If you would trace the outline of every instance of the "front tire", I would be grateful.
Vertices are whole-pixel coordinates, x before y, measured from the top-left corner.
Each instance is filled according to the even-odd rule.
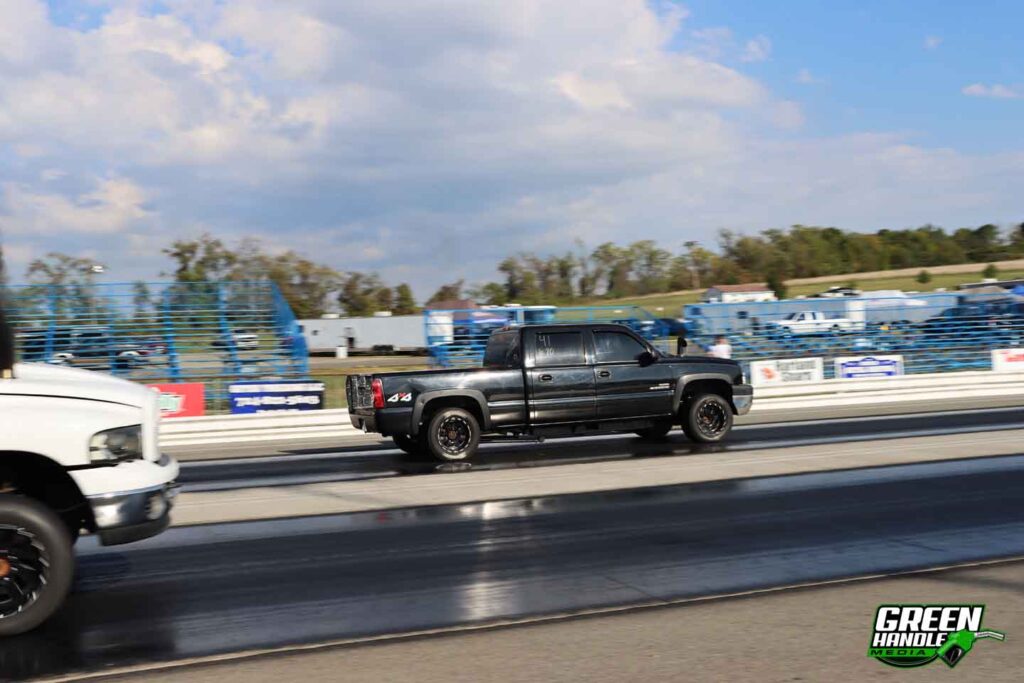
[[[463,462],[472,459],[478,448],[481,434],[478,421],[472,413],[461,408],[452,407],[439,410],[429,421],[427,435],[427,446],[431,454],[437,459],[443,462]]]
[[[733,415],[731,406],[727,400],[719,394],[709,393],[695,395],[687,404],[683,421],[683,428],[686,435],[693,441],[700,443],[716,443],[725,438],[731,430],[733,423]]]
[[[35,628],[52,615],[60,606],[70,590],[74,568],[74,558],[66,524],[49,508],[37,501],[23,496],[5,494],[0,496],[0,637],[20,634]]]

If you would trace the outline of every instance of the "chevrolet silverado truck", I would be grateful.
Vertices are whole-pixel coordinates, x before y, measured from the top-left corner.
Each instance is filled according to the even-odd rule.
[[[483,437],[541,438],[632,431],[647,439],[663,438],[677,424],[695,442],[711,443],[720,441],[730,432],[734,416],[750,411],[753,388],[744,382],[741,367],[733,360],[663,354],[626,326],[613,324],[557,324],[507,328],[491,333],[481,367],[348,376],[345,383],[351,424],[360,429],[392,437],[398,447],[413,456],[428,455],[443,461],[467,461],[473,457]]]
[[[102,545],[124,544],[157,534],[167,528],[179,469],[174,459],[160,453],[158,445],[158,394],[145,387],[99,373],[43,364],[15,364],[13,342],[0,304],[0,637],[22,633],[39,625],[58,609],[71,588],[74,569],[73,547],[83,529],[95,533]]]

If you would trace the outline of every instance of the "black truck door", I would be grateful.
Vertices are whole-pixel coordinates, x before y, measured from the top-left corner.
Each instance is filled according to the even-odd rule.
[[[530,422],[535,425],[591,420],[595,418],[595,386],[593,369],[586,356],[584,331],[571,329],[550,331],[530,330],[525,331],[528,354],[526,371],[528,383]]]
[[[655,362],[645,364],[641,361],[648,348],[638,340],[624,331],[604,330],[593,330],[595,364],[593,370],[596,382],[597,414],[599,419],[607,419],[669,415],[672,411],[673,387],[671,383],[671,369],[667,364]]]

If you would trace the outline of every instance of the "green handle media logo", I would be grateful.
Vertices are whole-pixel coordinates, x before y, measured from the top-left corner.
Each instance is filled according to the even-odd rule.
[[[956,666],[981,639],[1005,640],[1005,633],[982,628],[985,605],[889,605],[878,606],[868,656],[892,666],[904,668],[924,666],[938,659],[952,668]]]

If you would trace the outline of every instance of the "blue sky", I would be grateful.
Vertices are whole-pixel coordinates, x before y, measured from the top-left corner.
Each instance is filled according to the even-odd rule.
[[[975,151],[999,151],[1021,142],[1020,120],[1024,112],[1024,100],[1014,102],[962,95],[962,87],[974,83],[1024,84],[1020,40],[1013,27],[1024,24],[1024,4],[1017,2],[943,2],[901,1],[821,2],[791,0],[781,3],[699,1],[686,3],[694,21],[707,26],[728,26],[739,36],[767,35],[773,43],[771,59],[749,67],[749,73],[764,80],[775,91],[802,102],[807,118],[804,134],[835,135],[855,130],[908,131],[918,143]],[[807,69],[820,83],[802,84],[795,80],[801,69]]]
[[[1024,77],[1016,33],[1024,14],[1020,3],[860,3],[626,0],[433,0],[354,3],[325,0],[184,0],[170,3],[141,0],[5,0],[0,6],[0,231],[14,276],[34,258],[58,250],[106,262],[111,279],[153,278],[169,268],[159,249],[174,239],[209,232],[230,241],[255,237],[271,250],[295,249],[340,270],[377,271],[390,283],[409,281],[421,297],[454,278],[478,283],[495,277],[494,266],[504,256],[522,248],[550,254],[608,241],[656,240],[674,251],[691,238],[713,247],[718,229],[752,231],[801,223],[869,231],[932,223],[952,227],[1023,221],[1024,141],[1018,129],[1024,103]]]

